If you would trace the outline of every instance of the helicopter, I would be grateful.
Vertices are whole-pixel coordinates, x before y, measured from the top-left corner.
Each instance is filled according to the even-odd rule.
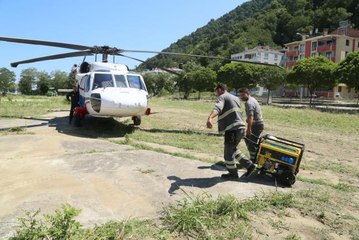
[[[88,115],[99,117],[131,117],[134,125],[141,125],[141,116],[152,114],[148,104],[149,96],[144,79],[141,74],[130,71],[127,65],[116,63],[109,63],[108,60],[109,55],[129,58],[143,63],[146,61],[123,54],[126,53],[148,53],[166,55],[188,56],[191,57],[217,59],[229,61],[246,62],[242,60],[235,60],[221,57],[182,53],[158,51],[130,50],[107,46],[88,46],[68,43],[49,41],[8,37],[0,37],[0,41],[27,44],[47,46],[71,49],[77,51],[35,58],[11,63],[11,67],[16,67],[21,64],[72,57],[102,55],[102,61],[96,61],[92,63],[84,61],[78,66],[75,64],[71,71],[75,74],[76,82],[76,86],[79,91],[79,106],[74,109],[74,118],[75,126],[80,126],[83,119]],[[160,68],[173,74],[178,74],[178,73],[166,68]],[[253,64],[263,64],[261,63],[250,62]]]

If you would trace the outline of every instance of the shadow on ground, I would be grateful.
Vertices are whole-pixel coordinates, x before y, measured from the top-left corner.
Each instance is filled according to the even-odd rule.
[[[288,187],[278,182],[274,176],[272,176],[265,174],[260,174],[257,172],[253,173],[251,176],[247,177],[244,176],[244,171],[242,175],[239,171],[240,178],[239,176],[238,180],[233,180],[236,181],[247,183],[253,183],[263,185],[281,187]],[[199,166],[198,169],[210,169],[214,171],[225,172],[227,171],[225,166],[223,162],[218,162],[216,163],[211,165],[205,166]],[[219,177],[221,174],[223,173],[219,173]]]
[[[176,176],[168,176],[167,178],[172,181],[171,185],[168,191],[171,195],[177,194],[175,192],[181,188],[183,186],[191,187],[204,188],[208,188],[212,187],[218,183],[223,182],[223,181],[220,177],[200,178],[192,178],[182,179]]]
[[[134,132],[137,128],[133,125],[120,122],[112,118],[98,118],[90,116],[86,116],[82,124],[79,128],[74,126],[68,122],[68,116],[64,117],[56,117],[52,119],[48,122],[49,127],[54,127],[60,133],[79,137],[94,138],[116,138],[123,137],[127,134]]]

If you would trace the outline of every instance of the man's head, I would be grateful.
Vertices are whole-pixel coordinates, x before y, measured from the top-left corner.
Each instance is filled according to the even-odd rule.
[[[242,101],[246,101],[248,100],[250,95],[249,90],[248,88],[242,88],[242,90],[241,88],[239,92],[240,94],[240,98]]]
[[[222,83],[221,83],[217,84],[217,85],[215,89],[216,95],[219,96],[226,92],[227,90],[227,85]]]

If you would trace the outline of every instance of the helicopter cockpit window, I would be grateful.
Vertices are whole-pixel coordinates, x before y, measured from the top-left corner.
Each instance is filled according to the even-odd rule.
[[[115,76],[116,86],[119,88],[127,88],[126,80],[124,75],[113,75]]]
[[[145,88],[143,84],[142,83],[140,76],[132,75],[127,75],[127,78],[130,88],[136,88],[138,89],[145,90]]]
[[[88,92],[90,89],[90,79],[88,75],[84,76],[81,80],[80,85],[80,89],[81,89],[86,92]]]
[[[112,76],[112,74],[95,74],[94,77],[93,85],[92,89],[100,88],[113,87],[114,87]]]

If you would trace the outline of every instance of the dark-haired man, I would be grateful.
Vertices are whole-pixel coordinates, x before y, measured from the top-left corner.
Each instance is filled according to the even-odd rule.
[[[75,107],[79,106],[79,94],[78,87],[74,86],[73,85],[73,90],[66,95],[66,99],[71,102],[71,105],[69,115],[69,124],[71,124],[73,117],[73,112]]]
[[[215,90],[217,96],[217,100],[213,110],[210,114],[207,121],[207,127],[212,129],[213,125],[213,118],[218,117],[218,129],[219,133],[224,133],[224,157],[225,163],[228,173],[226,174],[222,174],[222,178],[230,180],[231,179],[238,179],[238,173],[235,161],[236,158],[241,165],[247,169],[245,176],[249,176],[255,170],[255,166],[237,147],[241,140],[244,136],[245,132],[245,123],[242,117],[240,110],[240,103],[239,98],[227,92],[227,86],[224,84],[218,84]]]
[[[254,97],[250,96],[250,92],[249,92],[248,88],[242,88],[240,91],[240,99],[245,102],[246,120],[247,125],[246,132],[246,136],[245,140],[250,156],[250,160],[255,163],[256,161],[257,144],[256,143],[261,134],[264,129],[264,123],[260,106],[258,102]]]

